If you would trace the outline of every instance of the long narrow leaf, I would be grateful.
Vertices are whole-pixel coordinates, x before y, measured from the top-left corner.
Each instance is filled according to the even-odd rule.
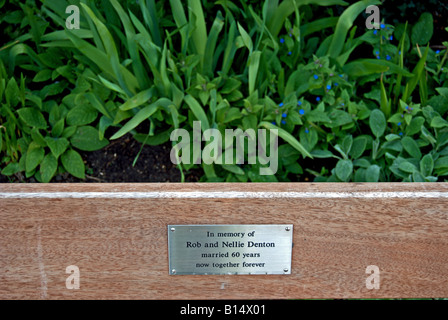
[[[261,127],[265,127],[265,128],[270,130],[274,129],[278,130],[278,134],[283,140],[289,144],[295,149],[300,152],[303,156],[308,157],[313,159],[313,157],[300,142],[295,139],[292,135],[283,129],[272,124],[268,122],[262,122],[258,125]]]

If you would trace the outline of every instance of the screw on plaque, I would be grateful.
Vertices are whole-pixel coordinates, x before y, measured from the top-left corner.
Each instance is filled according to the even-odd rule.
[[[288,268],[284,268],[283,270],[286,274],[289,270]]]
[[[172,269],[171,272],[172,274],[176,274],[176,270],[174,269]]]
[[[175,228],[173,227],[172,226],[170,230],[173,232],[175,231]]]
[[[286,231],[290,231],[291,229],[288,225],[285,229]]]

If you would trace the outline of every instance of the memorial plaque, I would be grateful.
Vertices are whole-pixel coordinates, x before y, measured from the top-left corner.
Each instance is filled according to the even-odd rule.
[[[291,274],[291,269],[293,224],[283,225],[168,225],[169,271],[171,275],[183,275],[232,274]]]

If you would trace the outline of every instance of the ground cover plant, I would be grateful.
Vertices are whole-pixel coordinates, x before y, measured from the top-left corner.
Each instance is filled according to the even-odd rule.
[[[226,129],[276,129],[279,137],[278,170],[275,175],[259,175],[260,164],[179,164],[179,172],[201,171],[201,181],[217,182],[222,181],[247,182],[303,181],[304,176],[320,182],[444,181],[448,173],[448,135],[447,42],[435,35],[433,13],[421,11],[412,21],[385,15],[375,30],[365,28],[365,9],[371,5],[384,6],[380,1],[367,0],[350,3],[338,0],[203,1],[199,0],[91,1],[29,0],[24,3],[0,1],[4,43],[0,49],[0,142],[2,175],[13,177],[34,177],[37,181],[48,182],[64,171],[80,179],[85,178],[86,167],[80,154],[105,148],[110,142],[128,135],[148,146],[170,143],[170,133],[177,128],[193,131],[193,121],[201,121],[202,129],[215,128],[224,133]],[[68,29],[66,9],[72,3],[80,8],[80,29]]]

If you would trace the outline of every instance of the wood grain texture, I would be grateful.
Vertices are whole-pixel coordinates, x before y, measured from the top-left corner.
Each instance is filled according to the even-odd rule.
[[[287,299],[310,298],[399,298],[448,297],[448,196],[448,184],[278,184],[0,184],[0,291],[0,299]],[[220,275],[170,276],[168,267],[167,229],[168,224],[294,224],[292,275]],[[206,198],[202,199],[176,198],[77,198],[58,197],[50,198],[6,198],[1,195],[6,193],[103,192],[274,192],[318,193],[316,197],[272,198]],[[380,290],[367,290],[365,269],[369,265],[378,265],[380,272]],[[65,271],[70,264],[80,268],[80,290],[67,290],[65,283],[68,276]],[[360,193],[385,193],[420,193],[421,197],[361,197]],[[346,196],[338,198],[325,198],[325,192],[339,192]]]

